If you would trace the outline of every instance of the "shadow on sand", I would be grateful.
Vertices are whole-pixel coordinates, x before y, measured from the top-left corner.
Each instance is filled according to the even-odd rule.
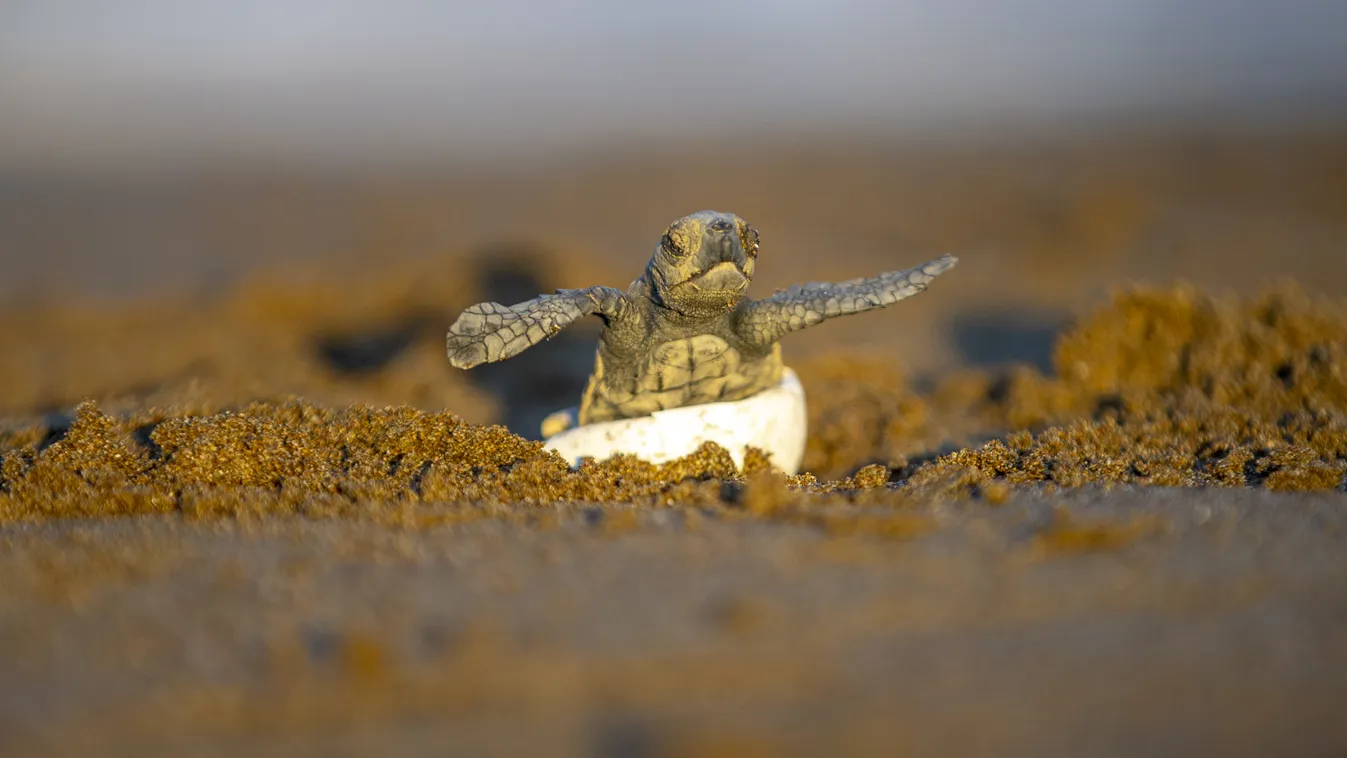
[[[497,397],[505,411],[504,424],[513,432],[529,439],[540,439],[540,423],[551,412],[577,403],[592,369],[599,324],[591,319],[575,326],[507,361],[479,366],[465,373],[470,382]],[[337,373],[352,376],[381,372],[421,339],[443,342],[445,330],[459,314],[447,308],[442,311],[408,313],[374,330],[317,336],[314,347],[321,360]],[[475,257],[476,292],[485,300],[514,305],[553,290],[538,277],[542,252],[520,245],[486,247]]]

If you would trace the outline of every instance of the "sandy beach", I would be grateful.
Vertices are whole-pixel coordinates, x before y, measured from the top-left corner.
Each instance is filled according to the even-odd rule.
[[[4,755],[347,755],[377,753],[606,756],[987,754],[1336,754],[1347,749],[1347,481],[1347,138],[1340,134],[1211,136],[1164,135],[996,145],[828,143],[688,147],[490,172],[240,175],[118,183],[68,179],[0,181],[5,276],[0,285],[0,738]],[[559,287],[629,284],[670,220],[703,207],[739,213],[763,232],[754,296],[800,281],[849,279],[956,253],[961,264],[917,298],[790,336],[782,344],[809,397],[810,436],[802,474],[786,478],[758,456],[740,470],[717,448],[662,466],[621,459],[570,470],[536,442],[542,416],[575,402],[592,365],[597,323],[575,328],[509,362],[460,373],[446,363],[443,332],[460,310],[477,301],[516,302]]]

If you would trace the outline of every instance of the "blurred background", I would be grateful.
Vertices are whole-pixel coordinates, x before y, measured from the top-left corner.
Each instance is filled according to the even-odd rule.
[[[455,381],[439,355],[445,325],[478,298],[511,301],[560,286],[625,285],[637,275],[665,224],[702,207],[739,212],[763,231],[757,295],[799,280],[841,279],[913,265],[947,251],[964,261],[931,292],[895,309],[800,334],[787,345],[788,357],[844,348],[895,356],[918,374],[966,365],[1027,363],[1049,370],[1053,334],[1120,284],[1187,280],[1205,287],[1252,293],[1287,278],[1316,293],[1347,294],[1347,3],[1310,0],[1136,0],[1128,3],[733,0],[448,3],[410,0],[125,0],[10,0],[0,5],[0,299],[8,410],[51,407],[226,371],[265,377],[257,333],[294,332],[317,373],[368,384],[340,398],[493,408],[426,388]],[[592,332],[579,331],[571,346],[541,350],[530,372],[566,365],[559,397],[569,397],[589,367]],[[420,349],[426,368],[419,384],[366,380]],[[314,383],[272,378],[244,393],[316,392]],[[503,386],[513,375],[484,376],[477,384]]]
[[[693,0],[632,4],[610,0],[485,3],[329,0],[134,0],[113,4],[83,0],[9,0],[0,11],[0,105],[5,116],[0,168],[22,174],[140,175],[252,166],[300,168],[415,168],[465,162],[489,166],[690,139],[734,139],[839,134],[926,139],[958,132],[988,138],[1119,125],[1212,123],[1243,126],[1319,126],[1342,119],[1347,91],[1347,4],[1314,0],[1269,3],[1252,0],[1137,0],[1120,4],[1037,0],[1010,5],[983,1],[870,3],[857,0]]]

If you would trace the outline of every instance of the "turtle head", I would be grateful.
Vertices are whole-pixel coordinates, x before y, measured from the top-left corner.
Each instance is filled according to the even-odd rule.
[[[647,275],[661,304],[686,316],[710,318],[732,310],[743,296],[752,277],[759,244],[759,233],[743,219],[733,214],[703,211],[676,220],[664,233],[649,263]]]

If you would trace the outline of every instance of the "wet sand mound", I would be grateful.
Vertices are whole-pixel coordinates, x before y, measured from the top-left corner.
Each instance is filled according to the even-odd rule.
[[[1271,489],[1328,490],[1344,488],[1347,465],[1347,315],[1344,305],[1283,288],[1249,300],[1218,298],[1180,288],[1123,292],[1057,341],[1054,377],[1023,367],[999,373],[973,372],[946,378],[925,395],[913,391],[896,365],[842,354],[818,357],[800,367],[811,401],[811,440],[803,474],[772,485],[769,460],[755,459],[742,472],[714,445],[679,462],[657,466],[621,458],[571,471],[557,456],[501,427],[467,423],[450,410],[434,413],[403,407],[334,409],[302,400],[253,403],[236,409],[198,415],[186,407],[140,408],[110,416],[90,401],[79,406],[68,425],[14,424],[0,436],[0,515],[18,519],[181,513],[196,517],[359,515],[436,522],[502,512],[469,504],[493,503],[522,518],[530,505],[555,503],[688,504],[736,507],[753,489],[776,486],[778,497],[804,502],[833,494],[896,506],[929,495],[1003,497],[1006,487],[1029,485],[1265,486]],[[933,452],[981,436],[987,443],[937,456]]]

